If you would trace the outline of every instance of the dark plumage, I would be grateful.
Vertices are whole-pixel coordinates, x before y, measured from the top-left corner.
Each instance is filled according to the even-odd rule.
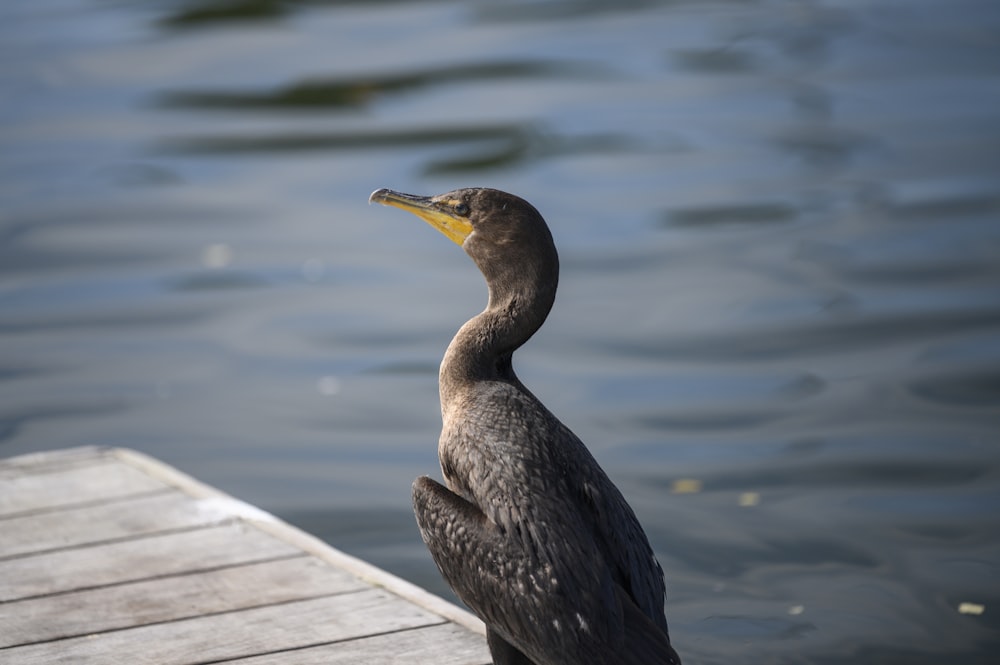
[[[512,368],[511,355],[541,327],[554,301],[558,277],[558,256],[549,231],[538,210],[522,199],[495,189],[462,189],[431,198],[411,196],[383,189],[374,192],[369,200],[406,209],[422,217],[463,247],[485,276],[490,296],[485,310],[462,326],[448,347],[439,371],[443,426],[438,452],[446,487],[425,476],[413,483],[413,502],[420,531],[440,571],[455,592],[485,623],[495,664],[576,665],[583,663],[654,665],[681,662],[670,645],[664,610],[665,590],[662,571],[635,514],[580,440],[519,381]]]

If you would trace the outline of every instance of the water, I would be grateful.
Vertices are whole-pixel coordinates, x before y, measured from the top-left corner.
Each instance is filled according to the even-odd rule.
[[[437,472],[436,364],[455,329],[484,305],[485,287],[466,256],[415,217],[365,203],[375,187],[430,194],[477,183],[513,191],[534,202],[550,222],[564,261],[560,295],[549,322],[514,361],[524,381],[585,440],[638,512],[669,576],[668,614],[685,663],[986,663],[1000,644],[1000,186],[1000,7],[991,0],[839,2],[218,2],[39,0],[0,8],[0,454],[91,444],[136,447],[323,536],[335,545],[447,595],[411,520],[408,489],[415,475]]]

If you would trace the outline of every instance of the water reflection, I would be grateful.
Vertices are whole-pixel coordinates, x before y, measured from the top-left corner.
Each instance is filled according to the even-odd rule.
[[[753,487],[759,489],[797,486],[808,487],[850,487],[855,490],[863,487],[884,488],[894,487],[929,488],[938,486],[965,485],[988,475],[976,462],[941,461],[929,459],[925,461],[902,461],[889,457],[881,459],[838,462],[826,458],[816,460],[809,464],[780,464],[767,470],[755,469],[751,472],[732,472],[715,474],[701,481],[706,489],[716,491]]]
[[[323,152],[381,148],[444,147],[455,143],[464,153],[456,157],[429,159],[422,171],[426,175],[470,174],[479,171],[509,168],[525,163],[553,157],[592,154],[611,154],[627,151],[635,147],[635,142],[622,136],[600,135],[577,137],[562,137],[524,125],[487,125],[463,127],[423,127],[400,130],[309,133],[303,132],[275,135],[256,132],[251,135],[240,136],[236,135],[173,138],[161,144],[161,149],[167,153],[244,154],[258,153],[265,156],[278,152]]]
[[[608,344],[604,347],[616,354],[711,363],[735,361],[765,361],[770,359],[871,350],[886,345],[893,346],[950,335],[971,334],[1000,327],[1000,311],[991,306],[960,311],[901,312],[897,314],[869,313],[862,316],[835,316],[822,321],[785,321],[779,329],[743,330],[655,340],[637,339]]]
[[[34,425],[63,421],[72,421],[82,418],[113,415],[123,412],[129,407],[125,401],[112,400],[108,401],[75,399],[64,404],[56,405],[48,403],[16,409],[7,408],[0,416],[0,443],[24,434],[24,430]],[[59,374],[55,369],[49,369],[44,373]]]
[[[811,166],[824,167],[844,167],[849,160],[857,159],[859,151],[874,148],[874,140],[857,132],[819,125],[800,127],[784,131],[775,140],[778,147],[795,155]]]
[[[789,205],[778,203],[747,204],[726,206],[711,206],[671,211],[668,215],[668,225],[698,227],[724,226],[745,224],[756,225],[793,221],[797,215],[796,209]]]
[[[316,151],[351,150],[363,148],[401,148],[417,146],[437,146],[474,141],[517,141],[526,130],[516,125],[474,125],[467,127],[450,127],[438,126],[374,132],[359,131],[310,133],[306,132],[283,133],[276,135],[262,135],[257,132],[242,136],[236,135],[173,139],[163,145],[166,150],[184,153],[259,153],[265,155],[276,152],[295,151]]]
[[[175,29],[200,27],[235,22],[271,21],[296,13],[306,7],[332,7],[362,4],[391,4],[405,2],[405,0],[217,0],[200,3],[186,0],[182,0],[178,9],[160,19],[162,25]]]
[[[551,0],[544,2],[517,0],[506,3],[479,3],[476,7],[476,16],[483,20],[510,22],[521,22],[564,21],[577,18],[598,16],[608,14],[636,12],[661,5],[673,4],[677,0],[578,0]]]
[[[226,271],[216,271],[190,275],[172,280],[172,289],[180,291],[213,291],[231,289],[257,289],[267,286],[267,282],[254,274],[232,270]]]
[[[728,74],[747,73],[757,69],[758,65],[755,61],[752,53],[734,48],[727,47],[708,50],[681,50],[672,52],[672,58],[681,69],[700,74]]]
[[[368,105],[379,98],[401,93],[433,92],[433,88],[445,86],[454,87],[468,84],[485,85],[493,81],[533,79],[596,79],[601,76],[593,67],[548,61],[500,61],[432,68],[402,74],[394,72],[348,79],[312,80],[300,82],[263,92],[173,91],[162,94],[157,104],[167,107],[210,109],[234,111],[330,109],[344,108],[355,109]]]
[[[948,371],[914,380],[909,384],[909,388],[915,395],[930,401],[952,406],[976,408],[988,408],[994,411],[1000,403],[1000,368],[985,368],[974,367],[964,372]]]

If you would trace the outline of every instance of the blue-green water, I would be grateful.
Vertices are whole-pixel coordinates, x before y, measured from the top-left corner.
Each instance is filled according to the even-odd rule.
[[[514,359],[523,381],[589,445],[636,509],[668,574],[668,614],[684,663],[987,663],[1000,645],[1000,7],[990,0],[630,2],[377,2],[35,0],[3,3],[0,18],[0,456],[87,444],[136,447],[323,536],[334,545],[447,595],[411,520],[408,489],[415,475],[437,472],[437,363],[454,330],[486,302],[481,277],[459,249],[414,217],[365,203],[375,187],[431,194],[473,184],[507,189],[532,201],[550,221],[564,263],[560,295],[547,325]]]

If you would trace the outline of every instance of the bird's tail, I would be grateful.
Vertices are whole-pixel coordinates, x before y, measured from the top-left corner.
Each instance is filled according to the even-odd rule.
[[[616,587],[616,591],[623,610],[623,616],[625,628],[625,650],[620,661],[621,665],[681,665],[681,660],[672,646],[668,635],[644,614],[621,587]]]

